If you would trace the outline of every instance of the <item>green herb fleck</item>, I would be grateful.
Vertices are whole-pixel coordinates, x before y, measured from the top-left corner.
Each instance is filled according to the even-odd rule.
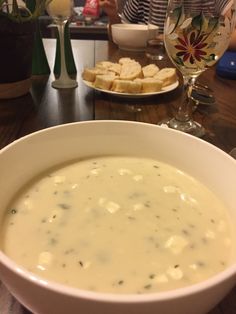
[[[148,289],[146,290],[151,289],[152,285],[150,284],[148,284],[144,286],[144,289]]]
[[[84,265],[82,261],[79,261],[80,266],[83,267]]]
[[[51,238],[50,241],[51,246],[52,245],[56,245],[58,242],[55,238]]]
[[[60,207],[62,209],[66,210],[71,208],[71,206],[67,204],[63,203],[59,204],[58,203],[58,207]]]

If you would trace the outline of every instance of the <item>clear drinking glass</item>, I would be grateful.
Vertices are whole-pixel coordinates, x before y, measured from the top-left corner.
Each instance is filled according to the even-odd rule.
[[[54,21],[57,26],[59,35],[60,43],[61,66],[61,70],[59,78],[52,82],[52,86],[55,88],[74,88],[78,86],[78,84],[76,80],[70,78],[67,71],[65,60],[64,34],[65,30],[65,26],[71,16],[74,3],[74,1],[70,0],[51,0],[47,6],[47,10],[50,16],[52,17]]]
[[[150,0],[149,8],[148,27],[148,38],[147,42],[146,51],[145,52],[147,57],[152,61],[158,61],[163,60],[166,56],[165,48],[162,34],[156,22],[156,12],[157,12],[162,9],[162,8],[159,3],[155,0]]]
[[[164,29],[164,39],[166,50],[173,64],[179,69],[183,76],[185,96],[185,100],[179,105],[177,112],[174,118],[159,123],[164,124],[171,128],[189,133],[201,137],[204,133],[204,128],[192,119],[192,104],[191,93],[196,79],[199,75],[217,62],[227,48],[234,25],[235,12],[234,1],[230,1],[223,7],[220,2],[215,0],[212,6],[204,0],[191,0],[187,1],[181,0],[169,0],[167,11],[167,16]]]

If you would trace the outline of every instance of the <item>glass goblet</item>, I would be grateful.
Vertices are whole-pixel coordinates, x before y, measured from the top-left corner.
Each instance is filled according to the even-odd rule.
[[[235,12],[234,7],[234,1],[229,1],[222,5],[222,1],[213,0],[209,2],[202,0],[192,0],[188,1],[180,0],[169,0],[164,30],[164,38],[166,50],[169,57],[175,66],[179,69],[183,76],[185,96],[183,101],[178,108],[174,118],[168,120],[160,123],[166,125],[171,128],[189,133],[196,136],[201,137],[205,132],[204,128],[198,123],[193,120],[192,115],[192,91],[196,78],[202,73],[217,62],[228,46],[232,31],[234,27],[234,18]]]
[[[51,83],[54,88],[74,88],[78,86],[78,84],[76,80],[70,78],[67,71],[65,59],[65,51],[64,40],[65,26],[71,16],[72,11],[73,7],[73,1],[69,0],[51,0],[47,6],[47,10],[49,14],[53,19],[58,29],[60,44],[61,68],[59,78],[55,80]]]

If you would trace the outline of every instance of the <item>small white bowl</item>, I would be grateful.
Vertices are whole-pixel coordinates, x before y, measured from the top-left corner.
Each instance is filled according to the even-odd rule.
[[[226,203],[232,221],[236,224],[236,162],[233,158],[214,146],[204,141],[181,132],[149,124],[124,121],[89,121],[62,125],[34,133],[14,142],[0,151],[0,224],[3,217],[6,205],[21,187],[33,177],[51,167],[66,161],[90,156],[113,155],[125,155],[152,158],[168,163],[188,173],[206,185]],[[88,314],[182,314],[201,314],[206,313],[216,305],[230,290],[235,285],[236,267],[235,263],[228,267],[222,272],[206,281],[180,289],[158,293],[143,294],[117,294],[101,293],[77,289],[46,280],[24,269],[0,251],[0,277],[11,293],[24,305],[35,314],[75,314],[79,313]]]
[[[158,26],[152,25],[152,26],[151,30],[147,25],[139,24],[125,24],[119,23],[121,24],[115,24],[111,25],[111,29],[112,37],[113,41],[118,45],[120,49],[130,51],[144,51],[146,47],[148,38],[154,38],[153,33],[157,34],[158,32]],[[152,34],[149,33],[151,32]]]

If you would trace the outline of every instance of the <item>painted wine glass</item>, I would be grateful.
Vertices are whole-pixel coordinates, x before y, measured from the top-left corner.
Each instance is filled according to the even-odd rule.
[[[179,69],[183,76],[184,88],[185,95],[184,99],[180,104],[174,117],[160,123],[166,125],[171,128],[189,133],[196,136],[200,137],[204,135],[205,131],[202,125],[193,120],[192,115],[192,91],[196,78],[202,73],[217,62],[229,45],[231,34],[234,28],[235,16],[235,8],[234,0],[229,1],[217,0],[206,1],[204,0],[169,0],[164,30],[164,38],[166,50],[169,57],[175,66]]]
[[[53,19],[58,29],[60,44],[61,67],[59,78],[58,78],[52,82],[52,86],[55,88],[74,88],[78,86],[78,84],[76,80],[70,78],[67,71],[65,59],[65,51],[64,40],[65,26],[71,16],[73,8],[74,2],[75,1],[69,0],[51,0],[47,6],[47,10],[49,14]]]

